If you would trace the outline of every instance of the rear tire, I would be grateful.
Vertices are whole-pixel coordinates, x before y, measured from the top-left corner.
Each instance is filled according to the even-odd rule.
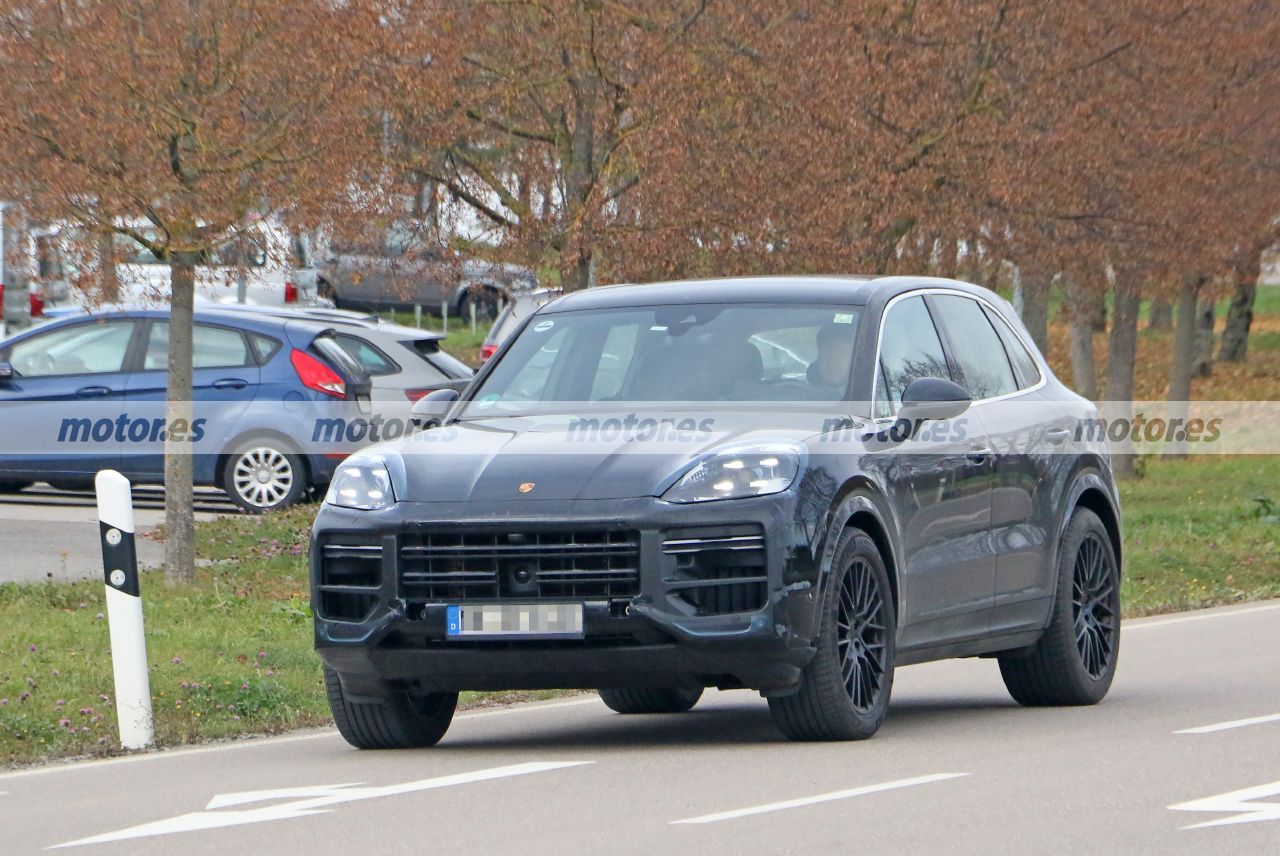
[[[26,488],[31,486],[34,482],[24,481],[0,481],[0,493],[15,493],[21,491]]]
[[[827,591],[823,600],[820,630],[815,656],[803,670],[799,690],[792,695],[768,698],[770,710],[779,729],[793,741],[827,741],[867,739],[875,734],[887,714],[894,673],[896,621],[887,571],[877,546],[866,533],[851,527],[842,534],[835,550]]]
[[[610,709],[621,714],[653,714],[686,712],[694,707],[704,692],[702,688],[666,688],[664,689],[602,689],[598,691],[601,698]]]
[[[454,715],[458,698],[457,693],[428,693],[412,695],[403,692],[375,703],[347,701],[337,672],[325,666],[324,675],[329,704],[339,732],[350,745],[362,749],[404,749],[428,747],[437,743],[447,731]]]
[[[308,488],[306,467],[301,457],[276,440],[268,438],[241,444],[227,458],[222,470],[220,486],[236,506],[249,513],[258,514],[295,504],[307,495]]]
[[[1106,695],[1114,676],[1119,651],[1120,631],[1119,569],[1107,528],[1093,511],[1084,508],[1075,509],[1062,540],[1058,560],[1058,584],[1051,623],[1039,641],[1027,652],[998,657],[1001,674],[1010,695],[1023,706],[1067,706],[1096,704]]]

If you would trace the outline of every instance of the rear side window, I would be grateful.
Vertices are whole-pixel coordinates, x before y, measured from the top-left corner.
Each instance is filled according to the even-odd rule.
[[[1003,344],[979,303],[971,298],[952,295],[935,295],[930,299],[937,312],[937,319],[945,333],[958,375],[954,380],[966,389],[974,401],[1015,393],[1018,386]]]
[[[884,322],[880,347],[880,368],[885,393],[877,392],[877,398],[888,402],[893,409],[901,402],[902,393],[911,382],[922,377],[951,378],[940,339],[931,316],[922,298],[916,296],[899,301],[890,308]]]
[[[227,328],[198,324],[193,328],[193,369],[242,367],[253,364],[245,339],[240,331]],[[153,323],[148,338],[143,370],[167,370],[168,363],[169,324],[163,321]]]
[[[1039,367],[1027,348],[1005,320],[993,310],[984,306],[984,311],[1000,337],[1017,377],[1019,389],[1025,389],[1035,385],[1041,378]]]
[[[379,349],[363,339],[347,334],[335,334],[332,339],[340,346],[371,376],[385,376],[400,372],[400,367]]]
[[[313,341],[310,347],[313,351],[347,374],[348,378],[360,378],[366,373],[357,361],[350,356],[331,334],[322,334]]]
[[[280,341],[272,337],[256,333],[248,333],[249,340],[256,359],[260,365],[264,365],[272,359],[282,346]]]

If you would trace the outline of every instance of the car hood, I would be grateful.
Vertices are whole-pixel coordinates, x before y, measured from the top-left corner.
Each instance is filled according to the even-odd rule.
[[[628,431],[624,417],[601,417],[598,426],[576,424],[569,417],[480,419],[449,424],[379,448],[392,460],[393,483],[398,499],[411,502],[594,500],[658,496],[690,467],[693,461],[721,449],[760,443],[784,443],[798,446],[818,431],[810,424],[764,430],[743,420],[730,426],[718,417],[708,431],[695,427],[681,436],[675,433],[682,422],[677,418],[665,441],[648,435],[651,429],[640,417]],[[379,446],[361,454],[378,454]]]

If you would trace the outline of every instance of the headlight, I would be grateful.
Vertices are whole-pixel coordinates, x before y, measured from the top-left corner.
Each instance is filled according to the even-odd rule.
[[[354,461],[341,464],[333,478],[325,500],[329,504],[341,507],[363,510],[380,510],[388,507],[396,502],[388,470],[383,463],[375,461]]]
[[[800,468],[800,454],[793,446],[749,446],[720,452],[690,468],[662,497],[665,501],[685,503],[751,497],[777,493],[788,489],[795,479]]]

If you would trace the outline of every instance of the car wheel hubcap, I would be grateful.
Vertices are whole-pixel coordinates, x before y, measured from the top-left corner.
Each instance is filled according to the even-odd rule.
[[[836,620],[837,648],[844,687],[856,709],[863,713],[870,710],[878,700],[884,679],[885,667],[885,635],[884,600],[871,565],[864,559],[858,557],[845,575],[840,589]]]
[[[1111,661],[1116,631],[1116,585],[1112,568],[1103,544],[1097,534],[1089,534],[1081,544],[1076,556],[1073,572],[1073,614],[1076,643],[1085,670],[1093,678],[1098,678],[1105,673]]]
[[[259,508],[267,508],[278,504],[289,494],[294,482],[294,472],[287,456],[276,449],[261,447],[246,451],[237,460],[233,474],[234,488],[239,497],[252,506]]]

